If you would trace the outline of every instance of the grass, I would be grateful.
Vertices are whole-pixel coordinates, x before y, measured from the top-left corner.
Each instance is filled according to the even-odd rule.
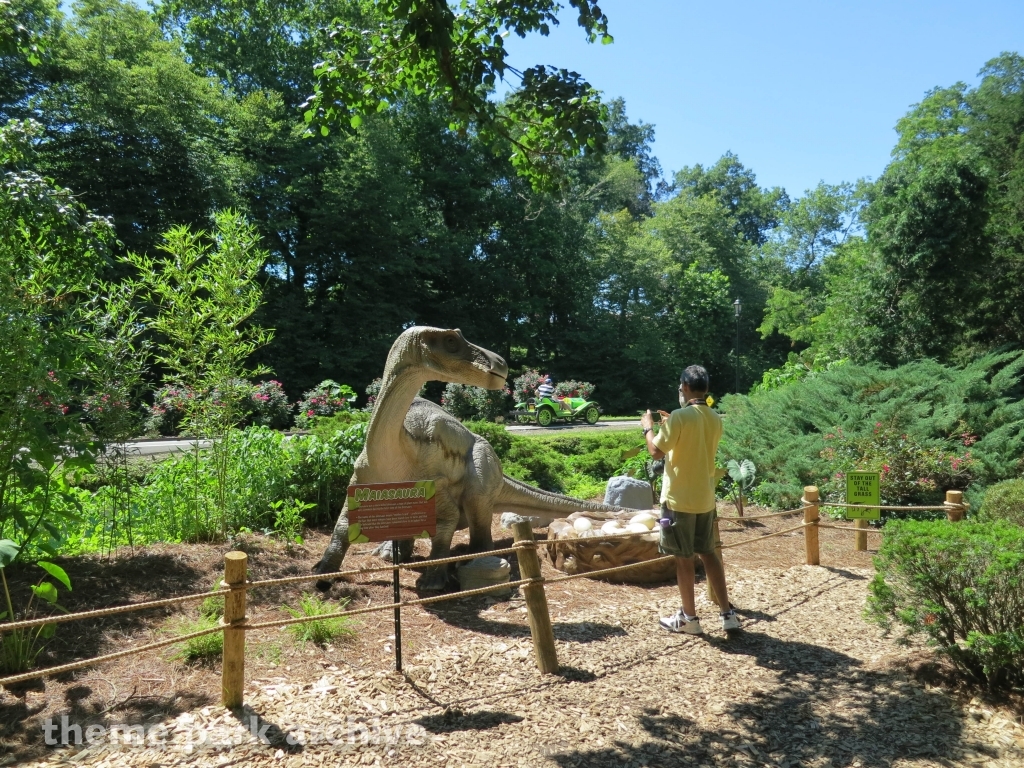
[[[300,644],[310,642],[319,645],[325,645],[338,637],[350,636],[355,634],[352,621],[345,616],[326,619],[313,619],[289,626],[289,630]],[[329,614],[345,609],[349,601],[346,599],[340,600],[337,606],[327,603],[316,595],[304,594],[300,602],[300,609],[295,609],[286,605],[282,607],[295,619],[304,619]]]
[[[214,632],[209,634],[183,641],[183,647],[174,653],[172,658],[187,664],[211,663],[223,654],[223,632]],[[175,628],[176,633],[183,635],[211,628],[218,626],[218,617],[201,616],[197,619],[182,619]]]

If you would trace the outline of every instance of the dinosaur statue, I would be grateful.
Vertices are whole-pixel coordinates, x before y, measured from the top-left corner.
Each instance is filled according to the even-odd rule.
[[[430,559],[448,557],[455,530],[468,527],[472,552],[492,549],[491,522],[494,513],[511,512],[531,516],[541,525],[583,509],[602,517],[616,513],[618,508],[574,499],[532,487],[504,475],[497,455],[485,439],[474,434],[436,404],[416,396],[425,381],[437,380],[494,389],[503,388],[509,370],[502,357],[468,342],[460,331],[416,326],[403,332],[393,345],[387,359],[381,387],[369,424],[365,446],[355,463],[351,483],[395,482],[431,479],[435,480],[437,527],[431,542]],[[339,570],[349,544],[347,503],[341,510],[330,541],[314,572],[326,574]],[[416,585],[423,590],[441,590],[447,585],[446,567],[425,568]],[[411,555],[413,541],[400,545],[403,559]],[[329,581],[320,581],[317,587],[329,590]]]

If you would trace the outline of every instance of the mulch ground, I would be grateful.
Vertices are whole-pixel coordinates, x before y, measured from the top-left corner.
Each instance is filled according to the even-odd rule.
[[[404,675],[395,674],[391,612],[358,616],[355,636],[326,647],[298,644],[286,630],[255,630],[247,636],[246,703],[242,712],[220,708],[220,664],[189,666],[174,660],[170,649],[153,651],[0,695],[0,764],[120,766],[339,765],[450,766],[673,766],[696,765],[914,767],[965,765],[995,768],[1024,766],[1024,728],[1019,700],[990,700],[958,681],[954,673],[921,645],[901,646],[862,617],[877,536],[869,536],[869,552],[854,552],[852,534],[821,530],[821,567],[806,567],[800,531],[725,551],[731,597],[746,622],[743,631],[728,638],[718,627],[716,611],[701,587],[697,601],[707,634],[697,638],[667,634],[656,621],[679,608],[676,587],[615,585],[583,579],[547,587],[562,672],[544,677],[536,671],[523,599],[466,598],[403,610]],[[220,580],[225,545],[164,545],[107,558],[76,558],[63,562],[75,584],[64,605],[75,611],[207,590]],[[51,665],[162,639],[198,610],[190,606],[62,625],[41,664]],[[326,534],[313,532],[303,546],[289,550],[274,540],[252,536],[236,544],[249,553],[250,579],[307,573],[326,545]],[[286,617],[282,605],[296,605],[313,586],[251,591],[249,616],[254,620]],[[390,576],[336,584],[329,599],[350,598],[352,606],[391,602]],[[44,723],[69,724],[106,727],[93,746],[46,746]],[[722,528],[725,543],[782,530],[799,518],[775,519]],[[351,550],[345,566],[381,564],[363,544]],[[12,585],[24,593],[32,572],[13,570]],[[414,598],[414,573],[403,576],[403,595]],[[510,535],[495,525],[495,546],[509,546]],[[140,726],[133,733],[108,729],[121,725]],[[417,542],[417,557],[426,555],[426,542]],[[462,531],[455,553],[466,550]],[[545,575],[557,574],[545,560]]]

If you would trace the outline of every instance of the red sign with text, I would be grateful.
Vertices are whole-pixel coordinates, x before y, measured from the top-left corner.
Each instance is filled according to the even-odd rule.
[[[436,532],[435,481],[411,481],[407,482],[349,485],[347,498],[349,529],[349,541],[353,543],[375,542],[433,536]]]

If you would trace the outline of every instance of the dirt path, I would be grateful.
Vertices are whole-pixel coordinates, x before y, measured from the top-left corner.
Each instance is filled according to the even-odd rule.
[[[429,611],[412,608],[405,617],[407,680],[393,673],[389,615],[373,613],[362,622],[356,642],[326,650],[285,646],[283,656],[272,661],[260,650],[282,641],[267,631],[251,639],[245,713],[239,718],[216,705],[217,670],[191,671],[178,679],[181,702],[162,711],[108,712],[103,723],[126,721],[166,726],[149,734],[163,749],[111,745],[108,740],[89,749],[47,750],[42,766],[67,761],[94,766],[363,765],[428,766],[676,766],[691,765],[848,766],[854,768],[969,765],[984,768],[1018,768],[1024,764],[1024,730],[1007,710],[997,710],[913,679],[907,663],[928,656],[919,648],[901,648],[861,618],[871,568],[869,556],[852,552],[844,534],[822,531],[824,567],[780,566],[802,560],[802,538],[788,535],[728,552],[727,565],[733,598],[747,622],[743,633],[730,639],[716,627],[715,609],[700,592],[699,605],[707,634],[701,639],[671,635],[658,629],[656,619],[679,606],[674,587],[620,586],[580,580],[548,588],[562,674],[543,677],[536,672],[522,600],[466,599],[443,603]],[[362,600],[384,598],[388,585],[384,580],[361,587],[335,587]],[[257,578],[273,570],[267,550],[253,559]],[[727,542],[786,526],[774,525],[724,535]],[[52,681],[36,702],[68,694]],[[275,609],[271,598],[253,614]],[[175,667],[160,656],[149,663]],[[100,670],[82,677],[113,676]],[[158,674],[147,666],[134,674]],[[272,743],[258,742],[261,731]]]

